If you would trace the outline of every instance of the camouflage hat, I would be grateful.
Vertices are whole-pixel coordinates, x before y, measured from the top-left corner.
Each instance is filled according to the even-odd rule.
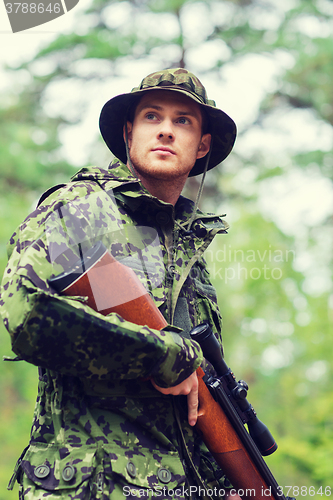
[[[130,93],[118,95],[107,102],[102,109],[100,117],[100,131],[105,142],[112,153],[125,164],[127,160],[126,149],[123,137],[123,127],[130,110],[137,103],[144,93],[151,90],[168,90],[180,92],[192,99],[204,108],[209,121],[209,130],[213,138],[213,144],[208,166],[208,170],[222,162],[229,154],[234,144],[236,136],[236,126],[233,120],[225,113],[217,108],[214,101],[208,99],[205,88],[200,81],[193,73],[181,68],[174,68],[153,73],[144,78],[139,87],[134,87]],[[204,171],[206,157],[197,160],[189,175],[196,176]]]

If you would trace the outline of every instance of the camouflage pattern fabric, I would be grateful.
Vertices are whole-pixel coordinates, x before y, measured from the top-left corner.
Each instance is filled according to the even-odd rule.
[[[191,93],[192,96],[197,102],[211,106],[216,107],[215,101],[208,98],[205,88],[199,79],[194,74],[183,68],[173,68],[175,69],[162,70],[149,75],[143,79],[140,86],[132,89],[132,92],[137,92],[142,90],[160,86],[169,88],[173,85],[186,92],[186,93]]]
[[[227,226],[220,217],[198,212],[189,231],[187,225],[194,203],[181,196],[175,207],[153,197],[119,160],[115,160],[107,171],[94,167],[84,168],[64,187],[50,194],[14,233],[8,245],[9,262],[4,275],[1,292],[1,311],[5,325],[11,336],[13,350],[18,357],[39,367],[39,387],[30,441],[18,462],[10,486],[17,479],[21,486],[21,499],[99,499],[133,497],[185,498],[193,495],[190,486],[197,485],[198,472],[207,487],[222,488],[223,484],[213,460],[196,431],[187,424],[186,397],[164,396],[152,387],[150,376],[162,387],[176,385],[189,376],[203,361],[201,349],[188,335],[189,329],[203,321],[209,321],[220,339],[221,318],[202,254],[217,233],[226,233]],[[79,256],[101,239],[115,258],[133,268],[170,325],[161,331],[130,323],[114,313],[104,316],[88,307],[84,297],[68,297],[57,294],[48,284],[48,279],[69,268]]]

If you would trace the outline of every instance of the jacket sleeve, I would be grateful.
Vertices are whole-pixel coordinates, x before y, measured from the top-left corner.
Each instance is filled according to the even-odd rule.
[[[46,242],[41,232],[39,240],[27,242],[27,223],[21,233],[21,239],[12,240],[12,251],[4,276],[1,293],[1,311],[5,325],[11,336],[13,351],[21,358],[33,364],[68,375],[94,380],[125,379],[152,377],[160,387],[168,387],[180,383],[192,373],[202,363],[202,353],[198,344],[192,340],[183,338],[170,327],[160,331],[136,325],[125,320],[114,313],[106,317],[94,311],[81,300],[53,294],[46,281],[55,272],[46,251]],[[28,232],[36,233],[30,228]]]

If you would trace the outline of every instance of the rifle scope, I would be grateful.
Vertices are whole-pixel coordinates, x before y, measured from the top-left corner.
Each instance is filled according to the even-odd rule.
[[[213,395],[218,401],[218,390],[224,390],[239,416],[244,424],[246,423],[248,427],[249,433],[262,455],[265,456],[272,454],[277,449],[277,445],[272,435],[265,424],[259,420],[253,407],[246,399],[248,387],[246,383],[241,380],[237,382],[233,373],[224,361],[220,345],[217,339],[214,335],[210,326],[208,323],[203,323],[192,329],[190,333],[192,339],[199,343],[203,352],[204,356],[213,366],[218,376],[218,382],[222,383],[223,389],[219,388],[220,384],[209,381],[208,385],[212,390]]]

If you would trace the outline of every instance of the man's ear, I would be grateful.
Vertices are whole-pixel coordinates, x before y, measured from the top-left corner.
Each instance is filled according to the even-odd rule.
[[[132,137],[132,131],[133,127],[131,122],[127,121],[126,123],[127,131],[128,145],[129,149],[131,147]],[[123,133],[124,142],[126,142],[126,135],[125,130],[125,126],[124,124]]]
[[[207,133],[208,134],[204,134],[201,138],[201,141],[199,145],[197,156],[197,159],[203,158],[208,152],[210,148],[211,140],[211,134]]]

